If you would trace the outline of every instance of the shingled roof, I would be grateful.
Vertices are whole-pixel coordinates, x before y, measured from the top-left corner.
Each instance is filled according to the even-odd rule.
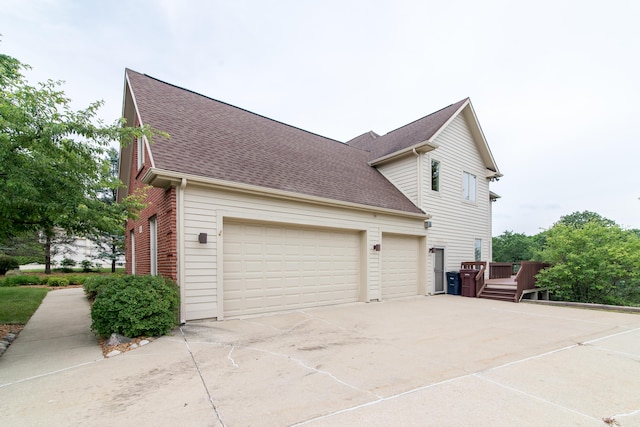
[[[353,147],[362,149],[370,152],[370,160],[382,157],[401,150],[426,141],[433,137],[436,133],[468,100],[468,97],[458,102],[390,132],[382,136],[378,136],[373,132],[369,132],[359,136],[346,143]]]
[[[166,132],[170,135],[169,139],[157,137],[151,147],[154,169],[255,186],[415,214],[424,213],[374,168],[368,165],[370,153],[355,147],[305,131],[127,69],[126,74],[127,85],[132,94],[141,123]]]

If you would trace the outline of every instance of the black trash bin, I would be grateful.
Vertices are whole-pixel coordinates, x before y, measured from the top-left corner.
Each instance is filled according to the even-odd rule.
[[[460,275],[458,271],[451,271],[446,273],[447,277],[447,293],[454,295],[461,295],[461,290]]]

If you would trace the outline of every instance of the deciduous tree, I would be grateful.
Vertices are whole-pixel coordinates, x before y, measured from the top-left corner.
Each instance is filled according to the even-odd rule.
[[[0,237],[7,238],[26,231],[40,231],[44,237],[45,261],[49,272],[52,239],[60,229],[70,235],[86,235],[98,230],[110,230],[122,226],[123,215],[112,215],[115,210],[126,215],[133,215],[140,202],[140,194],[134,195],[117,209],[108,207],[100,197],[105,188],[112,188],[121,184],[109,174],[109,164],[105,152],[113,142],[128,143],[136,137],[151,137],[155,132],[147,127],[124,127],[121,120],[107,126],[96,115],[103,102],[96,102],[76,112],[61,88],[62,82],[49,80],[35,86],[29,85],[22,73],[27,67],[14,58],[0,53]]]
[[[622,229],[620,226],[596,219],[577,226],[572,223],[559,222],[546,232],[545,246],[539,255],[541,260],[553,264],[537,276],[537,285],[549,289],[557,299],[569,301],[611,304],[640,304],[640,238],[636,233]]]

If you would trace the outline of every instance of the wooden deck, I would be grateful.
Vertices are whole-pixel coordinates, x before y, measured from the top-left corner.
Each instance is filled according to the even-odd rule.
[[[525,296],[533,299],[548,299],[548,291],[536,287],[535,282],[535,277],[540,270],[548,266],[547,264],[537,262],[523,261],[517,274],[513,275],[510,263],[490,263],[490,278],[485,280],[484,286],[479,292],[478,297],[492,299],[507,301],[518,302]]]
[[[514,275],[507,278],[486,279],[485,282],[487,285],[500,286],[502,285],[507,286],[511,286],[516,287],[517,283],[515,279],[517,277]]]

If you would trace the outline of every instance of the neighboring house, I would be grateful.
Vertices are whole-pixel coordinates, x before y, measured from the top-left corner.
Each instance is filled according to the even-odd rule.
[[[59,236],[63,236],[59,239],[55,239],[52,245],[52,265],[55,267],[60,267],[64,259],[72,259],[75,263],[75,267],[80,268],[83,261],[90,261],[93,267],[106,268],[111,268],[111,260],[99,258],[109,248],[100,248],[96,242],[88,238],[80,237],[72,237],[68,238],[64,236],[64,232],[61,230]],[[27,264],[20,267],[21,270],[30,270],[45,269],[45,264]],[[118,256],[116,264],[119,268],[125,265],[125,256]]]
[[[379,300],[444,292],[445,271],[458,269],[461,261],[491,258],[491,198],[488,181],[500,176],[468,98],[381,137],[371,131],[345,144],[270,119],[126,69],[123,115],[131,125],[148,125],[169,133],[170,139],[157,137],[152,145],[144,137],[121,149],[120,178],[129,187],[118,195],[119,199],[146,185],[152,186],[140,218],[127,224],[126,256],[128,273],[161,275],[173,278],[180,285],[182,321],[204,318],[223,318],[331,304]]]

